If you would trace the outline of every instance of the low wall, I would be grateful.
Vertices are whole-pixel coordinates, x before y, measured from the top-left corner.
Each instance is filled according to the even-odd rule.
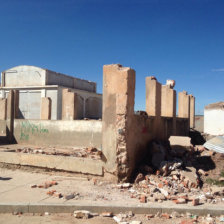
[[[90,147],[88,146],[96,147],[101,150],[102,144],[102,122],[95,120],[79,120],[65,121],[59,120],[55,121],[43,120],[32,120],[14,119],[14,136],[17,143],[21,143],[39,145],[63,146],[84,147]]]

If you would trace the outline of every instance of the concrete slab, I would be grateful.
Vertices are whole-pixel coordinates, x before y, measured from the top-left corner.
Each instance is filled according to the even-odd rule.
[[[49,168],[59,170],[69,171],[74,172],[86,174],[99,175],[103,175],[103,162],[99,160],[95,160],[86,158],[70,157],[60,156],[33,154],[18,153],[12,152],[0,152],[0,162],[4,163],[15,164],[32,166],[39,167]]]

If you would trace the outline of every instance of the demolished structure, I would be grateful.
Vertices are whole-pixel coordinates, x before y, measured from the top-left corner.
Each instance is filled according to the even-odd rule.
[[[55,156],[54,154],[32,153],[26,153],[6,151],[0,151],[0,163],[27,165],[69,171],[86,174],[105,176],[121,181],[128,181],[132,178],[136,168],[143,159],[150,149],[148,144],[153,140],[166,141],[171,135],[184,136],[188,135],[189,129],[194,126],[195,99],[192,95],[188,95],[186,91],[179,93],[178,98],[178,116],[176,116],[176,92],[170,84],[166,85],[162,85],[153,77],[146,77],[146,113],[140,113],[136,114],[134,111],[135,89],[135,70],[116,64],[113,65],[105,65],[103,68],[103,81],[102,120],[78,120],[74,113],[80,105],[75,99],[79,97],[79,92],[74,92],[68,89],[62,90],[62,97],[61,112],[66,111],[66,117],[71,118],[66,120],[53,120],[18,119],[16,116],[20,99],[19,98],[18,90],[8,88],[7,100],[3,98],[0,102],[1,109],[0,114],[1,119],[0,124],[1,132],[9,141],[24,144],[31,144],[52,146],[61,145],[76,148],[85,148],[90,151],[94,148],[98,151],[99,159],[93,156],[88,158],[75,156]],[[49,103],[43,103],[46,107],[42,107],[41,111],[49,111]],[[96,105],[92,102],[91,109]],[[7,89],[2,86],[2,90]]]

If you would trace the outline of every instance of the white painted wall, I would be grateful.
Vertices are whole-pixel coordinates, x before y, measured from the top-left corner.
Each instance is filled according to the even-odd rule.
[[[224,110],[222,109],[205,109],[204,112],[204,132],[211,135],[224,135]]]
[[[6,70],[2,76],[2,82],[3,86],[7,87],[24,86],[41,86],[45,85],[46,74],[45,70],[34,66],[19,66]]]

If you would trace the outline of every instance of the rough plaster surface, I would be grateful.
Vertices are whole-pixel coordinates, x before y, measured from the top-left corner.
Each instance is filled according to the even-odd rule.
[[[32,144],[41,145],[59,145],[79,147],[96,147],[100,149],[102,148],[102,121],[91,120],[87,121],[83,120],[65,121],[60,120],[56,121],[46,120],[22,120],[16,119],[14,122],[14,134],[15,138],[18,143]]]

